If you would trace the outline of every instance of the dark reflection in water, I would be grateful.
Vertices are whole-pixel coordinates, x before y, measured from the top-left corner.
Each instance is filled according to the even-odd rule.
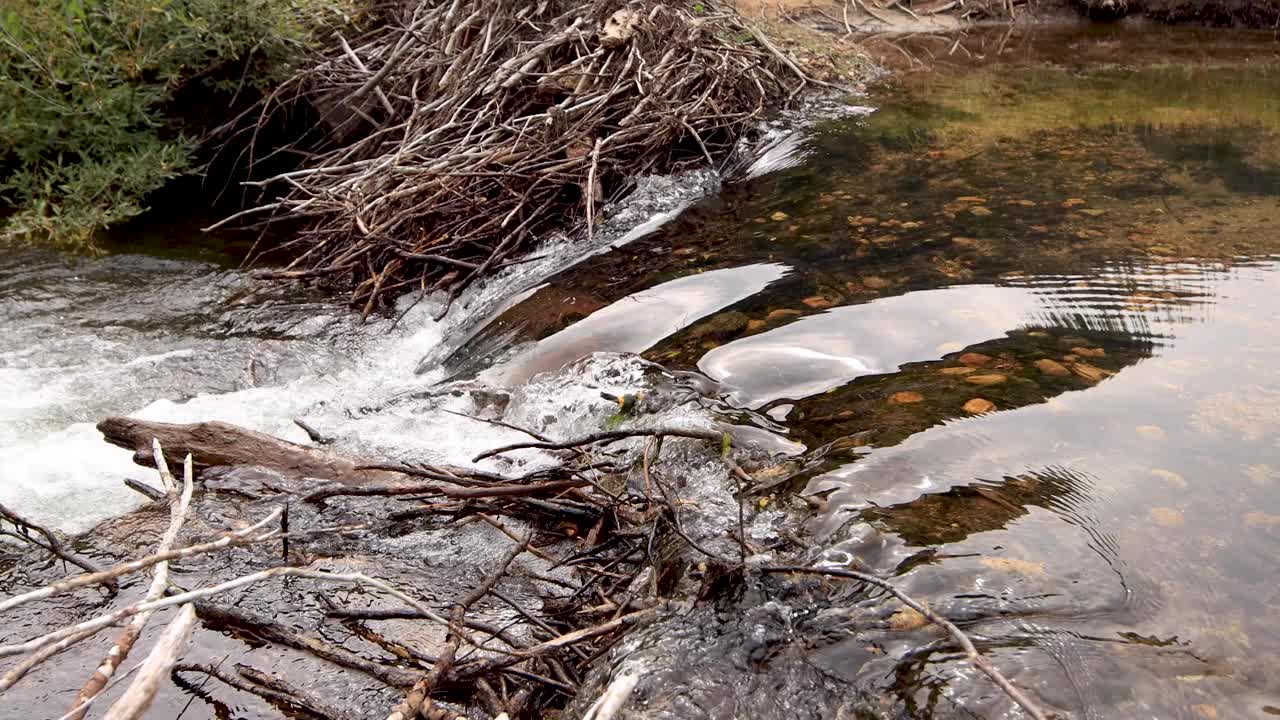
[[[822,124],[771,172],[726,189],[655,232],[583,263],[479,334],[473,347],[493,357],[529,341],[548,359],[621,348],[714,379],[728,404],[760,413],[811,450],[785,472],[760,481],[753,499],[794,509],[796,494],[819,508],[812,521],[813,559],[880,572],[965,626],[997,664],[1050,708],[1080,718],[1251,717],[1280,712],[1280,636],[1270,622],[1280,611],[1280,329],[1274,319],[1280,293],[1280,73],[1272,64],[1201,64],[1063,69],[1036,63],[933,77],[886,94],[876,113]],[[894,607],[860,588],[816,587],[809,596],[777,598],[799,612],[807,665],[854,685],[857,709],[877,717],[1015,717],[1015,711],[930,631],[886,617]],[[657,297],[688,279],[774,266],[791,268],[763,282],[752,281],[642,331],[644,312],[624,309],[624,297]],[[626,327],[623,340],[590,331],[592,323]],[[1061,40],[1046,57],[1071,57],[1074,40]]]

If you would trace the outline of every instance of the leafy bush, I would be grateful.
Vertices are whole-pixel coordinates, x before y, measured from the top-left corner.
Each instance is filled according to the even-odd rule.
[[[142,212],[145,196],[180,174],[191,171],[199,134],[207,127],[181,128],[166,118],[175,94],[182,87],[225,92],[226,99],[245,88],[261,88],[289,72],[290,61],[302,54],[314,30],[346,9],[341,0],[5,0],[0,11],[0,199],[14,210],[0,222],[0,235],[52,242],[62,246],[91,248],[95,231]]]

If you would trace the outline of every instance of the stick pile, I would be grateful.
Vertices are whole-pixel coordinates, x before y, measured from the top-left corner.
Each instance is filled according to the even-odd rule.
[[[175,539],[192,510],[194,468],[230,463],[221,447],[235,426],[211,436],[204,425],[170,426],[140,422],[130,427],[134,447],[150,429],[188,451],[181,485],[170,475],[159,442],[153,439],[147,457],[159,470],[170,522],[154,553],[107,569],[72,576],[0,599],[0,613],[149,571],[153,577],[144,596],[119,606],[87,608],[87,617],[0,645],[0,698],[38,665],[115,625],[128,622],[70,705],[64,720],[80,718],[115,685],[137,672],[128,689],[105,712],[109,720],[138,718],[170,680],[198,697],[210,677],[240,692],[257,695],[284,715],[349,720],[368,714],[337,706],[345,698],[296,687],[288,679],[245,664],[203,665],[185,657],[197,617],[206,630],[223,631],[311,656],[399,692],[400,701],[377,715],[389,720],[510,719],[546,717],[569,708],[611,648],[636,627],[675,616],[674,602],[711,602],[751,574],[818,575],[864,583],[884,590],[947,632],[952,643],[1033,719],[1046,714],[996,668],[955,624],[878,577],[840,568],[752,564],[748,559],[763,552],[748,539],[742,494],[750,477],[734,460],[731,440],[718,430],[669,427],[618,429],[558,442],[524,429],[530,440],[488,450],[483,458],[534,448],[557,456],[560,462],[518,477],[447,466],[359,465],[386,474],[375,479],[340,473],[321,485],[308,480],[305,494],[281,491],[271,510],[253,524],[179,547]],[[509,539],[500,559],[458,557],[490,568],[452,601],[425,601],[420,588],[360,573],[325,570],[309,552],[291,553],[287,543],[337,536],[391,537],[406,522],[421,529],[483,524]],[[739,490],[737,525],[696,539],[683,521],[693,512],[679,496],[677,482],[685,461],[661,462],[664,446],[677,456],[696,449],[707,461],[717,457]],[[311,618],[263,615],[225,595],[281,578],[308,583],[316,600]],[[176,586],[169,564],[241,548],[267,549],[279,542],[282,549],[227,577],[210,578],[190,589]],[[622,673],[581,716],[584,720],[608,720],[623,707],[642,679]],[[124,664],[153,614],[168,607],[180,610],[141,664],[126,670]],[[395,619],[438,626],[444,640],[421,645],[423,634],[386,635],[368,623]],[[278,455],[266,450],[254,460],[260,468],[282,472],[296,467],[296,447],[277,439]],[[314,631],[325,622],[338,623],[370,644],[354,651]],[[335,517],[365,519],[357,524],[331,524]],[[324,592],[335,585],[347,589],[339,599]],[[103,423],[118,431],[121,421]]]
[[[302,220],[302,231],[286,245],[297,257],[286,269],[262,274],[279,279],[328,278],[353,282],[352,303],[368,314],[398,291],[461,287],[516,259],[541,234],[585,220],[589,236],[600,204],[622,195],[627,177],[719,161],[767,110],[792,98],[810,81],[801,69],[754,28],[710,2],[666,4],[653,0],[409,0],[371,31],[350,41],[338,34],[329,53],[298,73],[265,101],[264,119],[302,97],[323,112],[329,143],[300,169],[249,183],[283,193],[279,198],[219,222]]]

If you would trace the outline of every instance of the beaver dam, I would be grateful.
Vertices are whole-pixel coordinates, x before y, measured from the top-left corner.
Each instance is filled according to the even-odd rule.
[[[460,215],[439,236],[422,224],[418,256],[475,232],[438,259],[406,258],[376,231],[335,224],[340,184],[370,182],[362,224],[395,222],[386,196],[411,187],[406,173],[301,178],[273,202],[303,215],[298,274],[333,266],[358,293],[355,312],[323,287],[260,282],[234,264],[217,234],[195,255],[159,251],[165,238],[195,231],[156,220],[132,226],[111,254],[72,261],[34,250],[0,256],[0,369],[8,399],[0,415],[1,529],[27,545],[1,544],[0,718],[120,717],[203,718],[1215,718],[1280,716],[1280,638],[1271,621],[1280,605],[1280,331],[1273,320],[1280,265],[1280,57],[1271,34],[1066,25],[992,29],[895,41],[912,58],[936,58],[929,72],[905,72],[861,97],[831,96],[806,114],[754,119],[751,153],[731,157],[727,138],[705,148],[734,180],[681,161],[704,153],[695,141],[612,195],[632,168],[593,142],[565,152],[561,170],[591,196],[554,195],[590,223],[582,238],[519,236],[524,255],[504,255],[481,239],[492,214]],[[371,87],[359,121],[429,137],[434,116],[392,115]],[[495,41],[524,30],[477,16],[458,0],[454,27],[495,28]],[[456,105],[465,126],[498,137],[506,120],[479,116],[484,103]],[[786,63],[761,44],[738,58],[785,80]],[[359,234],[360,260],[331,257],[324,238]],[[353,53],[396,54],[395,36],[349,40]],[[556,47],[558,62],[604,63],[591,47]],[[350,164],[387,161],[372,141],[353,140]],[[601,97],[641,91],[600,67]],[[471,167],[466,186],[500,192],[503,177]],[[633,63],[678,83],[643,51]],[[394,111],[414,89],[385,90]],[[500,198],[515,224],[527,205]],[[685,120],[713,123],[710,102]]]

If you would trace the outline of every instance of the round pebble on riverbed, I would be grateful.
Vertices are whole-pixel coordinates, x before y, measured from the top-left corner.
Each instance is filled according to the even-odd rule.
[[[986,365],[993,360],[990,356],[979,353],[974,353],[970,352],[962,355],[958,358],[958,362],[963,365],[974,367]]]
[[[983,398],[973,398],[965,403],[962,408],[967,414],[974,415],[978,415],[988,413],[996,410],[995,404],[990,401]]]
[[[1045,358],[1035,362],[1035,366],[1042,374],[1057,377],[1068,377],[1072,374],[1071,370],[1062,364],[1052,359]]]

